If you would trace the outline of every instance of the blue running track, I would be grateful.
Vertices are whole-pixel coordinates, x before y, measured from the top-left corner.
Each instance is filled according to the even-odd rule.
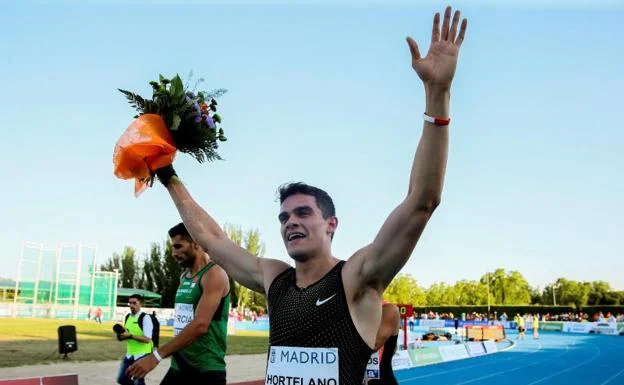
[[[508,335],[517,345],[512,349],[491,355],[398,371],[394,374],[401,385],[463,385],[467,384],[484,385],[496,384],[513,385],[533,385],[537,384],[560,385],[624,385],[624,336],[581,335],[577,334],[549,333],[543,332],[538,340],[533,340],[529,333],[523,341],[515,340],[517,334]]]

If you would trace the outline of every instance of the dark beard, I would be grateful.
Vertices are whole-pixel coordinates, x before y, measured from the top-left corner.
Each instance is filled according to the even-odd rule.
[[[193,267],[195,261],[192,257],[180,262],[179,263],[182,268],[184,268],[189,269]]]

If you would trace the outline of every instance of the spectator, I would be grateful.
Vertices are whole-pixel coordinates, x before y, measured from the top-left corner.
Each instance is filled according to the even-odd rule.
[[[127,315],[123,326],[125,330],[121,333],[117,334],[117,339],[121,341],[127,340],[127,350],[123,360],[120,365],[117,377],[117,383],[121,385],[145,385],[144,379],[133,379],[126,375],[126,371],[133,363],[147,355],[151,354],[153,350],[152,334],[153,330],[153,324],[149,316],[140,316],[144,314],[141,309],[142,299],[140,295],[134,294],[129,297],[128,306],[130,307],[131,313]]]

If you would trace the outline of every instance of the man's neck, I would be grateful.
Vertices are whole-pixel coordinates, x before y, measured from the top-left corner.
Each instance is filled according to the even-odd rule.
[[[196,274],[207,265],[210,260],[209,259],[209,258],[203,255],[197,255],[195,259],[194,263],[190,270],[191,275],[195,275]]]
[[[305,288],[315,283],[325,276],[339,261],[339,260],[329,254],[325,256],[319,256],[313,257],[304,262],[296,261],[296,285],[301,288]]]
[[[141,309],[139,309],[135,312],[131,312],[133,313],[131,314],[135,316],[141,313]]]

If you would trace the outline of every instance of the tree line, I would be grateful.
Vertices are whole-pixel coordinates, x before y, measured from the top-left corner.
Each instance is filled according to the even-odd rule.
[[[424,288],[419,285],[416,279],[409,274],[403,274],[396,276],[384,293],[384,299],[396,303],[411,304],[416,306],[479,305],[544,305],[570,305],[579,308],[584,306],[609,305],[624,305],[624,292],[614,290],[609,283],[603,281],[583,282],[561,278],[541,289],[537,287],[531,287],[521,273],[516,271],[506,271],[503,267],[487,273],[478,280],[461,280],[452,285],[442,282],[433,284],[428,288]]]
[[[452,285],[443,282],[435,283],[427,288],[420,286],[417,280],[410,274],[400,274],[393,280],[384,293],[384,299],[394,303],[411,304],[415,306],[492,305],[572,305],[578,308],[595,305],[624,305],[624,292],[617,292],[605,281],[582,282],[561,278],[543,288],[531,287],[520,272],[500,268],[485,274],[478,280],[461,280]],[[148,252],[140,257],[134,248],[127,246],[122,253],[116,253],[100,267],[104,271],[112,271],[116,268],[120,273],[119,287],[149,290],[161,294],[161,307],[173,307],[181,270],[171,253],[171,244],[168,239],[161,243],[152,243]],[[259,258],[264,257],[266,248],[257,229],[245,230],[241,227],[226,223],[223,230],[234,242]],[[245,307],[257,311],[266,311],[265,297],[231,281],[234,304],[238,307]]]
[[[148,252],[144,255],[139,255],[135,249],[127,245],[121,253],[114,253],[101,267],[101,271],[111,271],[118,270],[120,274],[119,287],[141,289],[151,291],[161,295],[161,308],[174,308],[175,297],[182,270],[172,255],[171,241],[168,239],[161,243],[156,242],[152,243]],[[243,230],[243,227],[226,224],[224,230],[233,241],[257,257],[263,257],[266,249],[265,245],[257,229]],[[257,311],[262,310],[266,312],[266,306],[265,297],[244,287],[230,279],[232,299],[232,306],[241,308],[245,307]]]

